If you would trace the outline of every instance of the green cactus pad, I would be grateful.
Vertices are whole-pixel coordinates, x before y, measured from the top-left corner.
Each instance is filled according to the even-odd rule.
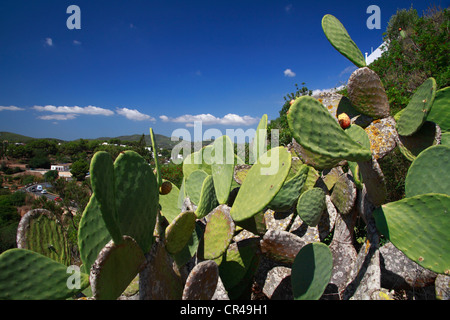
[[[176,254],[182,250],[186,245],[191,237],[195,227],[196,216],[194,212],[187,211],[179,214],[170,224],[165,231],[165,246],[168,252],[172,254]]]
[[[157,146],[156,141],[153,130],[154,129],[150,128],[150,136],[152,144],[152,150],[154,155],[155,165],[156,174],[156,178],[158,185],[158,187],[160,187],[162,183],[162,177],[160,171],[160,166],[158,158],[158,150],[159,150]]]
[[[54,214],[47,210],[41,209],[35,209],[27,212],[21,219],[17,229],[17,248],[27,249],[41,254],[67,266],[71,264],[71,255],[63,226],[57,220]]]
[[[267,149],[267,132],[268,118],[267,114],[264,114],[261,119],[257,127],[254,139],[252,143],[251,150],[250,159],[250,163],[256,163],[258,158],[263,155],[266,151]]]
[[[299,157],[301,158],[304,163],[319,170],[328,169],[332,168],[338,165],[341,161],[341,159],[332,157],[325,155],[316,153],[306,149],[298,143],[296,145],[296,149],[299,153]]]
[[[423,151],[432,145],[436,144],[436,124],[432,122],[426,121],[419,130],[410,136],[398,136],[398,140],[397,144],[401,152],[408,160],[412,161]]]
[[[441,138],[441,145],[444,145],[450,147],[450,132],[444,132],[446,133],[442,133]]]
[[[447,174],[450,172],[450,147],[441,145],[433,146],[420,153],[410,166],[405,181],[405,193],[406,197],[411,197],[422,194],[431,193],[438,193],[450,195],[450,181]]]
[[[219,205],[216,197],[213,179],[210,174],[204,181],[201,190],[200,200],[198,204],[197,208],[195,212],[198,218],[199,219],[203,218],[215,208]]]
[[[288,210],[295,205],[295,203],[300,195],[302,189],[308,176],[309,166],[305,165],[301,165],[303,166],[298,170],[296,175],[288,180],[287,178],[281,189],[268,205],[268,208],[277,211],[283,211]]]
[[[360,50],[354,42],[349,35],[347,31],[340,21],[335,17],[329,14],[328,14],[323,17],[322,22],[322,27],[325,34],[327,38],[335,49],[347,58],[358,67],[361,68],[366,66],[365,58]]]
[[[169,223],[171,223],[173,219],[181,213],[178,202],[180,191],[176,185],[172,183],[172,188],[170,192],[168,194],[164,195],[159,194],[159,203],[161,207],[161,214],[167,219]]]
[[[344,173],[339,179],[335,185],[332,192],[331,196],[331,200],[341,214],[348,214],[353,208],[355,204],[357,196],[357,191],[356,186],[352,178],[348,175]]]
[[[300,250],[295,259],[292,268],[291,280],[294,297],[295,300],[317,300],[321,297],[331,278],[333,266],[333,257],[331,251],[328,246],[320,242],[316,242],[307,245]]]
[[[254,238],[239,241],[239,242],[231,244],[224,255],[219,266],[219,271],[220,277],[227,291],[236,286],[247,276],[247,273],[251,268],[257,253],[259,240]]]
[[[213,261],[209,260],[201,262],[194,267],[187,278],[185,287],[183,293],[182,300],[211,300],[216,290],[217,285],[219,277],[219,270],[217,264]]]
[[[212,150],[212,145],[205,147],[198,151],[192,153],[185,158],[183,162],[183,175],[186,180],[189,177],[191,173],[197,170],[203,170],[208,174],[212,174],[210,154]]]
[[[173,256],[175,261],[178,266],[182,266],[186,264],[194,255],[198,251],[199,245],[204,233],[203,226],[201,222],[196,222],[195,226],[195,230],[192,232],[191,236],[188,241],[184,248],[179,252]]]
[[[378,231],[388,239],[409,258],[425,268],[437,273],[450,274],[450,255],[448,249],[450,246],[450,239],[448,231],[450,227],[449,211],[450,205],[450,196],[442,194],[430,193],[407,198],[396,202],[389,203],[375,210],[373,213]]]
[[[279,147],[270,150],[259,158],[257,163],[252,166],[240,188],[239,192],[232,207],[230,214],[235,221],[242,221],[250,218],[264,209],[272,200],[281,188],[289,172],[291,164],[291,155],[284,147]]]
[[[90,166],[91,181],[93,192],[98,202],[98,205],[101,211],[104,222],[112,238],[116,243],[120,243],[122,240],[122,233],[120,229],[120,224],[118,214],[117,215],[116,203],[113,199],[115,198],[114,167],[113,159],[111,157],[109,153],[102,151],[95,153],[91,161]]]
[[[371,151],[350,138],[319,101],[309,96],[304,96],[297,99],[290,109],[288,116],[288,122],[295,140],[305,149],[322,156],[338,160],[361,161],[367,160],[371,158]]]
[[[78,233],[78,245],[80,253],[80,257],[83,263],[83,267],[88,274],[92,265],[95,261],[99,253],[106,244],[111,240],[111,236],[107,229],[104,221],[102,217],[101,211],[97,200],[93,194],[83,213],[79,224]]]
[[[201,190],[204,181],[208,175],[205,171],[201,170],[194,170],[189,176],[186,180],[185,189],[186,194],[194,204],[198,204],[200,200]]]
[[[208,219],[205,230],[203,240],[203,257],[207,260],[212,260],[221,256],[227,249],[231,241],[235,231],[235,224],[230,215],[230,207],[224,205],[220,205],[208,215]]]
[[[141,248],[131,237],[124,236],[121,244],[116,244],[110,241],[101,251],[97,259],[91,269],[90,276],[90,280],[93,296],[96,300],[116,300],[140,271],[145,261],[145,257]]]
[[[236,165],[234,169],[234,180],[240,185],[241,185],[245,178],[247,174],[251,167],[252,166],[247,164],[243,164],[241,165]]]
[[[68,267],[38,253],[24,249],[11,249],[4,252],[0,255],[0,300],[55,300],[70,298],[85,289],[89,286],[89,276],[83,273],[79,273],[80,286],[79,289],[69,289],[68,285],[77,285],[76,281],[70,282],[72,274],[68,272]]]
[[[234,149],[233,144],[231,140],[228,136],[223,136],[218,138],[214,141],[212,154],[214,161],[211,166],[214,185],[216,196],[219,204],[224,204],[227,202],[230,191],[234,173]]]
[[[315,227],[319,222],[322,214],[326,208],[325,194],[321,188],[316,187],[305,192],[301,195],[298,201],[297,206],[297,212],[300,217],[308,226]]]
[[[114,164],[115,184],[115,192],[116,206],[122,234],[130,236],[137,242],[144,252],[148,252],[153,242],[153,231],[155,226],[157,213],[159,209],[159,188],[154,174],[151,168],[145,160],[137,153],[133,151],[126,151],[118,156]]]
[[[434,122],[440,126],[442,133],[450,132],[450,87],[447,87],[437,91],[436,94],[435,99],[430,112],[426,120]]]
[[[397,122],[397,130],[399,135],[404,136],[409,136],[418,131],[426,120],[434,101],[436,93],[436,80],[433,78],[428,78],[415,92],[407,106],[402,112]]]

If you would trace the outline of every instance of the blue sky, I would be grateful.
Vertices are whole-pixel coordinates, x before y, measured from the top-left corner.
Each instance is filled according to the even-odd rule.
[[[335,15],[344,25],[363,53],[376,49],[382,42],[382,35],[391,16],[399,9],[413,6],[420,14],[432,3],[446,8],[450,2],[445,0],[425,1],[338,1],[324,0],[320,1],[212,0],[207,1],[187,0],[132,0],[126,1],[0,0],[0,131],[8,131],[39,138],[49,137],[67,140],[148,133],[151,126],[156,133],[170,136],[176,128],[190,129],[194,120],[203,120],[203,130],[214,128],[221,130],[255,128],[261,116],[267,113],[270,120],[277,117],[285,95],[295,90],[295,84],[305,82],[308,89],[319,90],[334,88],[346,82],[354,68],[351,62],[341,55],[329,44],[321,29],[321,18],[328,13]],[[81,29],[69,30],[65,24],[70,15],[66,11],[70,5],[77,5],[81,10]],[[381,29],[368,29],[366,23],[371,14],[365,13],[369,5],[378,5],[381,10]]]

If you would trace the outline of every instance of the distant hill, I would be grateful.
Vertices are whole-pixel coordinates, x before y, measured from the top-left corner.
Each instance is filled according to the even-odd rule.
[[[25,143],[34,140],[40,139],[53,140],[59,142],[64,142],[64,140],[52,138],[35,138],[22,135],[14,133],[8,132],[0,132],[0,141],[4,141],[6,140],[9,142],[21,142]]]
[[[35,138],[9,132],[0,132],[0,141],[4,141],[6,140],[13,143],[20,142],[24,143],[41,138]],[[179,141],[171,141],[171,138],[159,134],[155,134],[156,143],[158,147],[171,150],[173,147],[179,143]],[[129,141],[133,142],[135,141],[139,141],[142,135],[138,134],[130,135],[114,137],[101,137],[94,139],[85,139],[87,140],[91,140],[108,141],[112,139],[118,139],[121,141]],[[145,140],[147,145],[151,147],[151,142],[150,135],[145,135]],[[59,142],[68,142],[63,140],[52,138],[43,138],[41,139],[53,140]]]
[[[179,141],[171,141],[171,138],[168,137],[163,135],[157,134],[155,134],[155,138],[158,148],[162,148],[171,150],[173,147],[179,143]],[[130,135],[114,137],[101,137],[93,140],[105,140],[107,141],[113,139],[118,139],[121,141],[128,141],[133,142],[138,141],[140,140],[142,135],[136,134],[134,135]],[[147,145],[150,146],[152,145],[150,135],[145,135],[145,140]]]

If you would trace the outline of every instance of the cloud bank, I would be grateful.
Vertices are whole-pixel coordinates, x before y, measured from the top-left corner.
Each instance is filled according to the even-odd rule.
[[[186,123],[187,127],[193,126],[193,123],[199,121],[206,125],[212,125],[216,124],[219,125],[242,126],[249,126],[258,123],[259,119],[247,115],[243,116],[236,115],[230,113],[221,118],[210,114],[189,115],[189,114],[184,115],[174,118],[167,117],[165,114],[159,117],[163,122]]]

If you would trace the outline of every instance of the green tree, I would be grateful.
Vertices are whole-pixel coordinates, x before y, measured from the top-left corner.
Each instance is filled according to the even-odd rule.
[[[415,90],[429,77],[435,77],[439,89],[450,85],[450,10],[432,7],[420,18],[414,8],[400,10],[390,19],[384,39],[387,44],[387,49],[380,58],[370,65],[371,69],[375,71],[380,77],[388,95],[392,116],[406,106]]]
[[[71,166],[70,171],[73,177],[77,179],[77,181],[82,181],[84,180],[86,175],[89,171],[89,164],[86,160],[82,159],[75,161]]]
[[[58,177],[58,171],[54,170],[51,170],[49,171],[44,174],[44,179],[45,177],[46,181],[51,182],[55,181]]]

